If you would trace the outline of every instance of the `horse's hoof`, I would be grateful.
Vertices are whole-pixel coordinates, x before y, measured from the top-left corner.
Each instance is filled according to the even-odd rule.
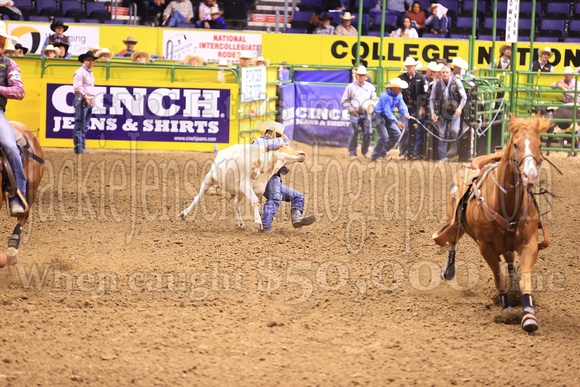
[[[527,314],[523,316],[521,324],[522,327],[525,331],[530,333],[536,331],[539,327],[537,318],[532,314]]]
[[[241,229],[246,229],[246,225],[244,224],[240,224],[237,226]]]
[[[448,280],[448,281],[453,279],[455,275],[455,265],[453,264],[449,265],[446,265],[442,273],[442,277],[446,280]]]
[[[512,307],[510,306],[506,307],[508,308],[502,308],[501,312],[504,313],[508,313],[513,311]]]
[[[254,222],[255,227],[260,231],[261,230],[263,230],[263,224],[260,222],[256,222],[255,224]]]
[[[18,251],[17,249],[13,247],[9,247],[6,252],[7,260],[8,265],[13,266],[11,265],[16,265],[18,262]]]

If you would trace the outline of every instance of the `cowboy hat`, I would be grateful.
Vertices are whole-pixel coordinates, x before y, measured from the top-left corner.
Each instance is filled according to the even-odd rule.
[[[205,60],[201,56],[189,54],[188,56],[187,54],[183,60],[177,63],[182,64],[189,65],[190,60],[195,58],[197,59],[199,64],[196,66],[202,66],[205,64]]]
[[[433,3],[427,10],[429,11],[427,12],[434,13],[433,10],[441,4],[435,3]]]
[[[568,73],[572,74],[575,73],[574,69],[572,67],[568,66],[564,69],[563,73]]]
[[[540,56],[540,57],[546,52],[550,54],[550,59],[554,54],[554,52],[552,52],[550,47],[546,47],[543,49],[539,49],[538,52],[538,56]]]
[[[427,69],[428,69],[435,72],[437,71],[440,71],[440,69],[438,70],[438,64],[436,62],[432,61],[428,64]]]
[[[7,40],[4,48],[4,52],[9,51],[16,51],[16,49],[14,45],[11,40]]]
[[[96,56],[100,57],[104,55],[111,55],[109,56],[113,57],[114,53],[112,52],[107,48],[103,48],[101,49],[95,53],[96,55]]]
[[[43,51],[42,50],[43,54],[47,56],[47,52],[53,51],[56,55],[58,55],[60,54],[60,50],[52,45],[50,44],[45,47],[45,48]]]
[[[65,55],[68,52],[69,46],[68,44],[61,42],[57,42],[53,43],[53,46],[57,48],[62,47],[66,48],[65,49]]]
[[[82,64],[86,59],[90,59],[92,58],[94,60],[98,59],[98,55],[96,58],[95,55],[92,51],[88,51],[84,54],[81,54],[78,58],[78,59]],[[48,46],[47,47],[48,49]]]
[[[258,56],[253,62],[256,67],[258,63],[258,62],[262,62],[267,66],[271,65],[269,60],[264,58],[263,56]]]
[[[258,130],[264,133],[269,130],[281,135],[285,140],[289,140],[287,136],[284,133],[284,125],[280,123],[272,121],[267,122],[259,123]]]
[[[212,7],[211,7],[210,11],[210,15],[217,14],[221,14],[219,15],[223,14],[223,12],[219,10],[220,9],[216,6]]]
[[[147,63],[150,62],[150,54],[146,52],[142,51],[136,51],[131,54],[131,61],[134,63],[139,55],[143,55],[146,57],[146,61]]]
[[[400,87],[398,88],[404,89],[408,88],[408,83],[405,81],[399,78],[393,78],[389,83],[385,85],[385,88],[396,87]]]
[[[56,32],[55,30],[57,26],[63,27],[64,31],[63,32],[67,31],[69,27],[69,26],[64,25],[64,23],[60,20],[54,22],[50,25],[50,29],[55,32]]]
[[[405,62],[403,62],[403,65],[406,66],[416,66],[418,62],[413,58],[409,56],[409,57],[406,58]]]
[[[356,72],[357,75],[366,75],[368,74],[365,66],[361,65],[362,66],[359,66]]]
[[[421,61],[417,61],[416,67],[416,71],[426,71],[426,69]]]
[[[223,58],[224,59],[221,59],[217,66],[220,67],[229,67],[229,63],[227,59]]]
[[[450,67],[454,67],[457,66],[461,68],[464,68],[462,67],[463,63],[463,59],[460,57],[454,57],[450,65]]]
[[[101,49],[99,45],[98,45],[94,46],[95,47],[89,49],[89,51],[91,51],[95,52],[95,53],[100,51]]]
[[[1,21],[0,22],[0,36],[4,37],[7,39],[12,40],[13,43],[16,43],[18,40],[18,38],[14,36],[8,35],[7,30],[7,26],[5,22]]]
[[[128,36],[126,40],[123,40],[123,43],[126,44],[133,43],[131,44],[136,44],[139,42],[135,40],[134,39],[132,36]]]
[[[254,56],[251,52],[247,51],[242,51],[241,53],[237,54],[237,58],[240,59],[244,58],[245,59],[250,59],[254,58]]]
[[[344,15],[340,15],[340,18],[343,20],[352,20],[356,18],[356,17],[349,12],[345,12]]]
[[[20,50],[22,50],[24,55],[26,55],[28,51],[28,48],[24,47],[20,44],[19,43],[15,45],[15,49]]]
[[[436,70],[433,71],[440,72],[446,65],[443,63],[438,63],[436,66]]]
[[[506,49],[510,49],[511,51],[511,44],[505,44],[501,46],[500,45],[499,51],[500,55],[504,55],[503,54]]]

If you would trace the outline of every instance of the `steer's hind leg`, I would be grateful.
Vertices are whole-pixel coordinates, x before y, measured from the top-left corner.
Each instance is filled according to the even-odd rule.
[[[200,200],[207,190],[216,184],[216,180],[212,177],[212,170],[205,177],[199,192],[194,199],[189,207],[188,207],[178,214],[178,218],[185,219],[186,217],[196,205],[198,205]]]
[[[263,228],[262,222],[260,214],[260,200],[255,193],[250,182],[242,182],[240,185],[240,190],[249,200],[254,210],[254,222],[256,227],[260,230],[264,229]]]
[[[235,196],[234,198],[234,202],[233,207],[234,205],[234,211],[236,215],[238,223],[238,226],[243,229],[247,228],[246,227],[243,221],[243,219],[241,213],[241,197]]]

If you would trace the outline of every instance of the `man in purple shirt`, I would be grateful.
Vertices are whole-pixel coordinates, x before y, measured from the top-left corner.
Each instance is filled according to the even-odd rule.
[[[25,92],[19,68],[15,61],[3,55],[3,47],[5,47],[7,38],[15,42],[17,38],[7,34],[6,22],[0,22],[0,141],[11,166],[19,193],[15,196],[9,199],[10,209],[11,216],[20,216],[25,213],[26,179],[19,150],[16,143],[13,129],[5,115],[5,110],[7,103],[7,99],[23,100]]]
[[[371,161],[375,161],[379,159],[384,160],[388,151],[390,151],[401,137],[401,130],[405,129],[407,121],[410,117],[407,105],[403,99],[402,90],[408,88],[408,83],[400,78],[393,78],[385,87],[390,90],[381,93],[379,101],[375,106],[373,114],[373,121],[376,127],[379,138],[376,143],[371,156]],[[399,113],[399,119],[394,113],[396,107]]]
[[[74,72],[73,88],[75,96],[74,102],[75,114],[75,124],[73,132],[74,152],[78,154],[83,153],[92,153],[85,148],[85,137],[90,125],[90,121],[92,110],[94,106],[94,99],[95,95],[94,88],[94,75],[92,69],[96,58],[91,50],[84,54],[80,55],[78,59],[83,65]]]
[[[569,66],[564,69],[565,76],[563,80],[553,83],[552,86],[569,92],[563,94],[563,103],[568,103],[573,104],[575,95],[574,91],[577,90],[576,98],[578,107],[580,107],[580,81],[577,81],[574,76],[575,72],[573,68]]]

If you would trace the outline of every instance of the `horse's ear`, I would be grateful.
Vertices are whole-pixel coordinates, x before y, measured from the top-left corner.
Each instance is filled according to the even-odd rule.
[[[551,124],[551,122],[549,118],[542,117],[538,116],[535,116],[533,121],[534,127],[536,131],[538,134],[543,133],[544,133],[550,128]]]
[[[509,124],[510,135],[514,136],[513,135],[517,129],[517,125],[515,125],[516,118],[514,113],[511,113]]]

